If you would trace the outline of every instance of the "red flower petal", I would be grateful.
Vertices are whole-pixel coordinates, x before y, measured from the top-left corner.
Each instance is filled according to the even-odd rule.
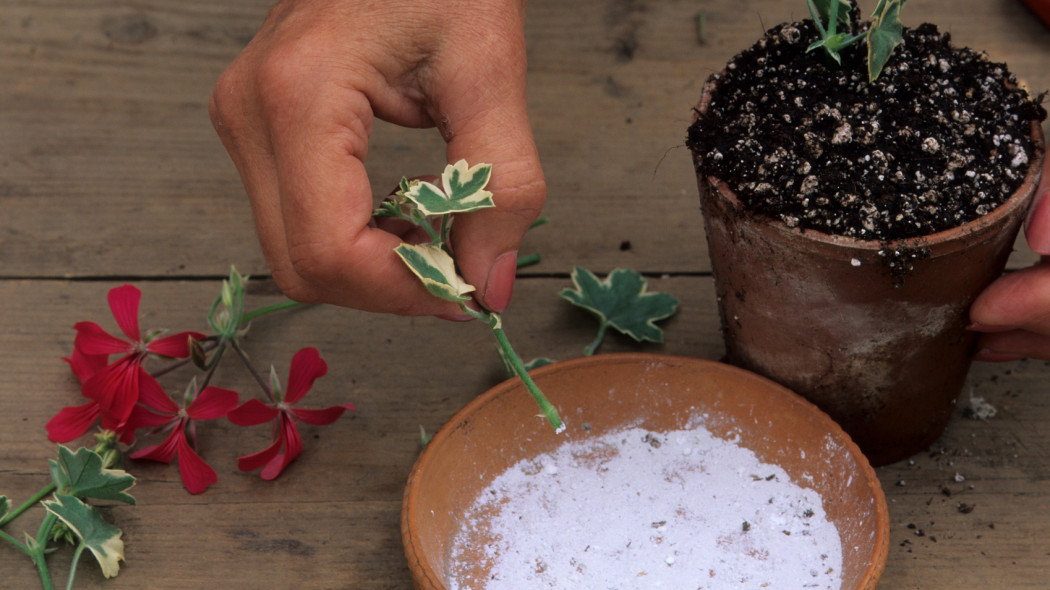
[[[141,291],[132,285],[124,285],[110,290],[107,296],[110,308],[118,325],[126,336],[133,342],[138,342],[142,340],[139,328],[138,313],[141,296]]]
[[[69,364],[71,369],[82,385],[92,376],[108,364],[108,355],[103,355],[85,354],[80,349],[74,348],[72,355],[63,359]]]
[[[337,420],[347,409],[354,410],[353,404],[347,404],[342,406],[334,406],[322,409],[314,409],[292,408],[291,411],[295,417],[304,422],[309,424],[321,426],[330,424]]]
[[[300,400],[309,390],[315,380],[327,373],[327,364],[320,356],[316,348],[303,348],[293,356],[289,371],[289,380],[283,400],[289,404],[293,404]]]
[[[186,489],[192,494],[199,494],[205,491],[211,485],[217,482],[217,474],[191,447],[184,436],[179,436],[177,452],[180,475]]]
[[[251,426],[261,424],[275,419],[281,413],[278,409],[264,404],[257,399],[251,399],[228,413],[227,418],[233,423],[240,426]]]
[[[155,378],[143,370],[139,375],[138,402],[156,411],[169,415],[169,421],[171,416],[178,414],[180,407],[173,401],[156,380]]]
[[[150,446],[129,454],[132,459],[147,459],[164,463],[169,463],[175,458],[180,439],[184,439],[183,424],[183,420],[179,420],[163,442],[157,445]]]
[[[88,355],[125,354],[134,348],[129,342],[111,335],[94,322],[77,322],[74,327],[77,332],[74,343],[75,348]]]
[[[153,428],[167,424],[177,420],[172,415],[166,414],[159,414],[141,405],[136,405],[125,424],[125,430],[132,431],[142,428]]]
[[[275,478],[292,462],[302,453],[302,441],[294,421],[293,421],[283,414],[280,421],[285,445],[283,452],[272,458],[262,470],[260,473],[260,477],[265,480],[271,480]]]
[[[239,401],[238,393],[232,390],[211,386],[202,390],[186,409],[186,413],[190,418],[198,420],[205,420],[219,418],[227,415],[236,408]]]
[[[49,440],[58,443],[67,442],[82,436],[99,417],[101,412],[97,402],[91,401],[86,404],[66,407],[59,411],[46,425]]]
[[[269,446],[258,452],[238,458],[238,468],[242,471],[251,471],[262,467],[268,463],[279,453],[284,441],[279,432],[277,437]]]
[[[205,335],[197,332],[186,331],[153,340],[146,344],[146,348],[149,352],[163,356],[175,358],[185,358],[189,356],[189,339],[192,338],[199,340],[205,338]]]
[[[149,375],[139,366],[137,355],[129,355],[108,366],[90,378],[83,386],[82,390],[85,396],[98,402],[103,411],[103,427],[110,429],[118,429],[127,419],[138,400],[142,375]]]

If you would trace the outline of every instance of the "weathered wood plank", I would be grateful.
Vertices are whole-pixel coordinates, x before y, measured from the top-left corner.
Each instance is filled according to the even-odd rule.
[[[109,1],[83,5],[55,1],[7,3],[0,27],[0,203],[0,276],[28,277],[217,275],[231,260],[255,275],[267,271],[250,228],[248,207],[238,177],[210,127],[205,109],[212,82],[260,24],[269,0],[170,3]],[[786,0],[694,2],[605,2],[589,0],[567,4],[553,1],[533,1],[527,28],[530,64],[530,111],[550,187],[547,215],[556,221],[543,238],[554,273],[580,263],[600,271],[630,265],[656,272],[704,272],[708,267],[688,154],[681,142],[704,78],[758,36],[764,26],[805,15],[801,3]],[[959,42],[986,49],[993,58],[1004,60],[1035,90],[1050,88],[1045,56],[1050,49],[1050,35],[1016,2],[969,2],[966,9],[932,2],[909,7],[908,21],[936,20]],[[401,175],[433,172],[443,164],[443,148],[435,132],[377,126],[368,164],[377,198],[390,189]],[[694,16],[701,9],[707,14],[706,43],[698,43]],[[1016,258],[1015,265],[1034,260],[1028,255]],[[672,255],[684,246],[689,256]]]
[[[374,315],[327,307],[309,307],[255,322],[247,345],[260,367],[273,363],[283,375],[291,355],[302,346],[316,345],[329,365],[329,374],[314,385],[305,407],[354,401],[359,410],[328,428],[305,428],[306,453],[273,483],[237,471],[235,457],[262,448],[269,438],[265,428],[241,429],[222,421],[201,427],[201,451],[219,473],[220,483],[199,497],[182,490],[175,467],[135,462],[129,467],[141,480],[134,490],[140,506],[109,508],[109,514],[126,532],[128,562],[119,577],[105,582],[90,562],[82,566],[79,588],[208,587],[219,577],[234,587],[287,588],[294,583],[317,588],[410,588],[400,544],[398,521],[400,494],[418,448],[418,427],[433,432],[455,411],[502,377],[489,337],[480,326]],[[964,419],[965,396],[947,433],[925,455],[878,470],[891,503],[892,549],[883,587],[937,589],[996,582],[996,587],[1037,588],[1047,572],[1046,502],[1050,500],[1050,403],[1044,394],[1050,367],[1039,361],[975,366],[970,381],[974,396],[983,397],[999,411],[990,421]],[[5,353],[5,378],[0,384],[0,491],[18,502],[43,485],[54,447],[46,441],[42,425],[60,406],[77,402],[77,387],[60,357],[70,353],[75,321],[93,320],[114,331],[104,293],[117,282],[0,281],[0,297],[8,309],[0,318],[0,347]],[[508,332],[523,356],[576,357],[595,332],[590,317],[555,297],[565,280],[524,278],[507,319]],[[653,280],[652,288],[672,293],[682,300],[681,313],[666,324],[667,343],[643,347],[612,337],[601,351],[648,350],[716,359],[722,354],[709,278],[679,277]],[[211,282],[141,282],[143,328],[203,329],[203,315],[218,287]],[[27,561],[10,552],[0,562],[0,578],[19,588],[34,588],[35,573]],[[253,384],[247,373],[231,365],[215,381],[249,393]],[[252,306],[280,300],[265,283],[253,290]],[[51,558],[58,565],[70,556],[66,549]],[[34,517],[21,519],[25,528],[36,528]],[[181,379],[164,380],[177,392]]]

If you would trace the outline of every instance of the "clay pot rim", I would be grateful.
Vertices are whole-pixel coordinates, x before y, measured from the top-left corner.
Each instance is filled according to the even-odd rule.
[[[539,367],[530,373],[536,378],[541,379],[550,374],[575,371],[580,366],[628,364],[641,366],[653,364],[709,366],[723,372],[738,375],[743,379],[761,383],[770,393],[781,395],[800,411],[809,414],[840,442],[854,462],[872,495],[875,510],[874,545],[868,565],[856,590],[874,590],[885,568],[889,552],[890,523],[888,507],[882,485],[874,469],[854,441],[831,417],[798,394],[760,375],[732,365],[705,359],[658,353],[609,353],[598,355],[574,358]],[[425,589],[447,589],[443,579],[438,576],[417,539],[421,527],[416,514],[422,492],[417,482],[440,450],[445,441],[483,407],[514,389],[521,389],[521,396],[526,394],[522,383],[515,377],[494,386],[469,402],[449,419],[431,439],[412,467],[406,483],[400,515],[402,542],[415,587]]]
[[[879,252],[888,249],[907,250],[928,249],[931,256],[947,255],[967,247],[971,235],[995,230],[999,226],[1019,208],[1027,208],[1039,184],[1046,149],[1043,132],[1039,120],[1031,120],[1031,135],[1035,149],[1035,156],[1029,160],[1029,167],[1024,180],[1017,190],[1000,205],[987,214],[964,224],[928,235],[889,241],[860,239],[830,234],[813,229],[791,228],[778,219],[759,213],[753,213],[754,218],[763,220],[768,227],[797,242],[800,246],[818,249],[828,247],[836,250],[851,249],[868,260],[877,257]],[[745,210],[744,205],[724,181],[713,176],[707,176],[703,179],[736,210]],[[714,75],[705,83],[700,100],[693,113],[693,122],[707,107],[720,75]],[[700,158],[698,154],[693,153],[694,169]]]

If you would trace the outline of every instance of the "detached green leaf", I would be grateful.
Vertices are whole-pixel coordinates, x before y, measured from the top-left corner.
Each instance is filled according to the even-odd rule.
[[[903,27],[900,21],[900,11],[904,4],[905,0],[880,0],[873,15],[873,21],[867,34],[869,81],[874,81],[880,74],[894,49],[902,42],[903,34]]]
[[[473,211],[479,209],[493,207],[492,193],[484,189],[491,177],[491,164],[480,164],[470,167],[465,160],[460,160],[453,164],[448,165],[442,175],[440,188],[432,183],[421,181],[409,184],[404,192],[405,197],[413,202],[420,211],[427,215],[440,215]]]
[[[677,308],[678,300],[669,294],[660,292],[648,293],[646,280],[636,271],[625,269],[615,269],[603,280],[599,280],[591,271],[575,266],[572,275],[572,280],[577,290],[564,289],[558,294],[573,304],[588,310],[598,318],[603,328],[609,326],[637,341],[663,342],[663,331],[654,322],[672,316]]]
[[[58,493],[83,498],[91,498],[121,501],[132,505],[136,504],[135,498],[124,492],[134,486],[135,478],[123,470],[103,468],[103,462],[99,454],[85,448],[79,448],[75,454],[66,447],[59,445],[59,453],[58,460],[50,460],[50,471]]]
[[[474,287],[466,282],[456,273],[454,259],[440,247],[433,245],[418,245],[402,244],[394,250],[412,271],[419,278],[430,293],[444,300],[455,302],[465,301],[469,299],[466,294],[475,291]]]
[[[54,514],[74,532],[94,555],[101,567],[104,576],[108,578],[116,576],[119,571],[119,560],[124,560],[124,545],[121,539],[122,530],[106,522],[95,509],[77,498],[69,495],[55,494],[54,499],[42,503],[48,511]]]

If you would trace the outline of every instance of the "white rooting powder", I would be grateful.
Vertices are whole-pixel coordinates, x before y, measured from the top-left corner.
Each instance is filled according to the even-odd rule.
[[[514,464],[481,493],[466,516],[451,548],[449,590],[486,590],[536,588],[622,590],[641,588],[688,590],[728,588],[840,589],[842,556],[839,532],[825,516],[818,493],[793,484],[782,467],[761,463],[750,450],[712,435],[699,427],[657,434],[636,427],[563,445],[557,451]]]

